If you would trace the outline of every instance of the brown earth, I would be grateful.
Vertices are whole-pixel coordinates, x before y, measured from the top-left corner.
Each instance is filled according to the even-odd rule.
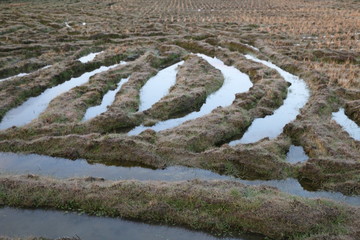
[[[158,168],[174,165],[182,165],[202,168],[246,179],[280,179],[295,176],[306,189],[336,191],[351,195],[360,195],[360,142],[352,139],[330,116],[342,106],[350,118],[360,124],[359,106],[360,92],[360,2],[351,0],[302,1],[266,0],[225,1],[217,0],[153,0],[57,1],[17,0],[0,2],[0,79],[26,72],[31,74],[0,82],[0,119],[7,111],[51,87],[104,65],[112,65],[124,59],[128,64],[92,77],[89,82],[55,98],[44,113],[30,124],[0,132],[0,151],[37,153],[72,158],[85,158],[92,162],[142,165]],[[191,182],[195,196],[211,206],[218,206],[214,201],[228,204],[232,197],[231,188],[248,189],[261,193],[250,198],[268,203],[249,213],[249,222],[237,223],[238,219],[215,219],[220,222],[233,221],[246,231],[262,233],[271,238],[318,239],[357,239],[359,224],[351,215],[347,206],[331,208],[321,200],[304,200],[285,195],[267,187],[252,188],[232,183]],[[279,138],[262,140],[256,143],[230,147],[225,143],[241,137],[254,119],[272,114],[283,102],[288,85],[276,72],[260,64],[246,60],[242,54],[250,54],[269,61],[306,80],[312,96],[295,121],[288,124]],[[189,53],[203,53],[217,58],[249,75],[254,85],[248,92],[237,95],[232,105],[216,109],[209,114],[171,129],[157,133],[150,130],[133,137],[126,136],[127,131],[140,124],[152,125],[159,121],[184,115],[199,108],[207,96],[221,86],[222,77],[216,69]],[[139,104],[139,91],[148,79],[164,68],[182,60],[186,61],[177,74],[177,83],[165,97],[146,112],[137,112]],[[129,76],[129,80],[117,95],[114,104],[104,113],[86,122],[80,122],[87,108],[99,104],[104,94],[115,87],[120,79]],[[191,213],[191,209],[178,209],[153,199],[156,203],[135,216],[126,212],[125,217],[152,221],[149,214],[157,211],[169,215],[177,213],[178,218],[172,217],[173,223],[184,225],[192,223],[179,213]],[[177,193],[183,189],[191,188],[190,183],[149,183],[125,181],[119,185],[136,184],[134,191],[149,190],[153,192],[159,191],[172,199],[172,189],[188,202],[188,196]],[[49,188],[44,178],[32,179],[0,176],[3,187],[13,183],[26,199],[39,196],[27,189]],[[85,187],[80,191],[93,191],[99,183],[86,183],[82,180],[64,180],[62,190],[57,180],[46,179],[61,189],[58,198],[78,199],[69,190],[76,182]],[[285,162],[285,156],[291,144],[301,145],[310,158],[307,162],[295,165]],[[213,230],[212,217],[201,219],[197,216],[191,216],[201,229]],[[341,224],[347,231],[330,232],[336,215],[348,217]],[[94,61],[84,64],[75,60],[89,53],[103,50],[104,54],[98,55]],[[41,199],[44,207],[55,207]],[[279,229],[272,228],[266,223],[274,223]],[[320,225],[325,227],[313,230],[312,226]],[[12,205],[27,207],[25,202]],[[139,193],[139,198],[144,198],[146,194]],[[35,71],[47,65],[52,67]],[[223,233],[227,229],[215,229]],[[219,198],[218,193],[226,194]],[[92,199],[98,201],[96,194]]]

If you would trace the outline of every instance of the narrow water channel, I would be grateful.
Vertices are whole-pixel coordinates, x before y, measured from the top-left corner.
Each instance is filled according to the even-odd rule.
[[[47,65],[47,66],[41,68],[29,73],[20,73],[16,75],[1,79],[0,78],[0,82],[10,80],[16,77],[22,77],[30,74],[34,72],[35,72],[51,67],[51,65]]]
[[[259,118],[255,119],[251,125],[242,137],[241,139],[232,141],[229,143],[230,147],[240,143],[242,144],[253,143],[258,141],[268,136],[270,139],[275,138],[282,133],[284,126],[288,123],[296,119],[296,117],[299,113],[301,108],[307,103],[310,93],[305,81],[287,72],[275,65],[270,62],[262,60],[250,55],[245,55],[246,58],[255,62],[261,63],[277,71],[287,82],[291,83],[291,86],[289,87],[287,96],[282,106],[276,110],[275,110],[273,114],[263,118]]]
[[[183,117],[179,118],[162,121],[151,127],[146,127],[142,125],[135,128],[128,133],[128,135],[136,135],[147,129],[151,129],[155,131],[159,131],[171,128],[178,126],[187,121],[195,119],[205,115],[211,113],[211,111],[218,107],[225,107],[231,105],[234,100],[236,94],[248,91],[253,85],[249,77],[245,74],[241,72],[234,67],[225,65],[222,61],[216,58],[212,58],[203,54],[197,54],[197,56],[201,57],[214,67],[220,70],[224,77],[224,82],[221,88],[215,92],[209,95],[199,111],[195,111]]]
[[[121,63],[110,66],[103,66],[90,72],[87,72],[78,77],[73,78],[63,83],[51,88],[47,89],[43,93],[36,97],[32,97],[19,106],[7,112],[0,124],[0,129],[6,129],[13,126],[22,126],[29,123],[33,120],[37,118],[47,107],[51,100],[63,93],[68,91],[75,87],[79,86],[89,81],[90,77],[94,76],[95,74],[103,72],[116,67],[125,62],[121,62]]]
[[[25,210],[6,207],[0,209],[0,235],[10,237],[28,237],[33,236],[51,238],[53,239],[63,237],[78,237],[83,240],[117,240],[121,239],[128,240],[187,240],[191,239],[196,240],[251,240],[261,240],[261,237],[247,235],[242,238],[218,238],[202,232],[187,230],[182,228],[148,224],[137,222],[128,221],[116,218],[109,218],[84,215],[80,215],[76,213],[66,213],[58,211],[42,210]]]
[[[103,97],[102,101],[100,105],[88,108],[82,120],[83,121],[85,121],[95,117],[101,114],[102,113],[107,111],[108,106],[112,105],[113,101],[114,102],[116,94],[120,91],[124,83],[128,82],[129,78],[124,78],[120,80],[121,81],[117,84],[117,88],[115,90],[111,90],[106,93]]]
[[[352,138],[358,141],[360,141],[360,128],[355,122],[348,118],[348,117],[345,113],[344,109],[342,108],[337,112],[332,113],[332,119],[336,121]]]
[[[20,77],[28,75],[30,73],[19,73],[19,74],[9,77],[1,79],[0,78],[0,82],[3,81],[9,80],[16,77]]]
[[[160,71],[153,77],[149,79],[146,83],[140,90],[140,100],[139,111],[144,111],[150,108],[157,102],[162,98],[168,94],[171,87],[175,85],[176,81],[176,76],[178,71],[178,67],[182,65],[185,61],[181,61],[166,68]]]
[[[2,81],[6,81],[16,77],[22,77],[41,70],[46,69],[52,66],[50,65],[46,65],[48,66],[45,66],[32,72],[26,73],[20,73],[16,75],[9,77],[1,79],[0,78],[0,82]],[[102,52],[92,53],[89,54],[78,59],[78,61],[83,62],[81,63],[86,63],[91,61],[99,54],[103,52],[102,50]]]
[[[310,198],[325,198],[353,205],[360,206],[360,196],[346,196],[337,192],[331,192],[319,191],[313,192],[305,190],[299,183],[297,179],[290,178],[283,180],[244,180],[228,176],[221,175],[207,170],[178,166],[169,167],[165,169],[160,169],[154,170],[145,168],[137,167],[107,166],[102,164],[90,164],[85,160],[79,159],[75,161],[62,158],[57,158],[32,154],[0,153],[0,174],[34,174],[59,178],[84,177],[89,176],[103,178],[109,180],[129,180],[133,179],[138,180],[178,181],[184,181],[193,179],[208,180],[223,180],[236,181],[250,185],[266,185],[275,187],[284,192],[294,195]],[[293,162],[291,153],[286,160]]]

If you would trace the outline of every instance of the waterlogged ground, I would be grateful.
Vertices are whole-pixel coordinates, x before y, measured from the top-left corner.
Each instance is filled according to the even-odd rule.
[[[33,154],[28,155],[9,153],[0,153],[0,173],[5,174],[32,174],[59,178],[92,177],[113,180],[170,181],[182,181],[198,179],[201,180],[218,180],[237,181],[245,184],[258,186],[260,185],[273,186],[284,192],[303,197],[312,198],[323,198],[354,205],[360,206],[360,197],[356,196],[350,197],[337,192],[315,191],[309,191],[303,188],[296,179],[290,178],[282,180],[244,180],[224,175],[220,175],[207,170],[178,166],[174,166],[163,169],[151,169],[140,167],[108,166],[101,164],[89,164],[86,160],[78,159],[74,161],[67,159],[44,156]],[[308,158],[301,147],[291,146],[287,155],[286,160],[290,162],[297,162],[307,160]]]
[[[133,135],[138,134],[147,129],[151,129],[155,131],[159,131],[164,130],[178,126],[183,123],[189,120],[195,119],[210,113],[213,110],[218,107],[225,107],[231,104],[235,99],[236,94],[248,91],[252,84],[248,76],[235,68],[230,66],[226,66],[221,60],[207,56],[203,54],[197,54],[215,68],[221,71],[223,75],[225,80],[221,88],[207,97],[205,103],[201,107],[199,111],[192,112],[180,118],[171,119],[164,121],[159,122],[151,127],[147,127],[141,126],[137,127],[129,132],[128,135]],[[140,110],[143,108],[144,104],[142,102],[140,105]]]
[[[114,90],[111,90],[106,93],[103,97],[101,104],[97,106],[95,106],[88,108],[84,116],[83,121],[88,120],[97,116],[104,112],[106,112],[109,106],[112,105],[115,99],[116,94],[120,91],[122,87],[129,79],[130,78],[123,78],[125,79],[121,79],[117,86],[118,87]]]
[[[48,89],[38,96],[30,98],[20,106],[9,111],[3,118],[0,124],[0,129],[5,129],[14,126],[22,126],[30,122],[38,117],[47,107],[50,101],[59,95],[74,88],[74,87],[79,86],[89,81],[90,77],[94,76],[95,74],[103,72],[116,67],[120,64],[116,64],[108,67],[103,66],[93,71],[85,73],[77,78],[73,78],[55,87]]]
[[[343,108],[341,108],[338,112],[334,112],[332,115],[332,117],[348,134],[354,139],[360,141],[360,127],[353,121],[347,117],[345,113]]]
[[[9,208],[0,209],[1,220],[0,221],[0,231],[2,235],[18,237],[41,236],[48,238],[57,238],[62,236],[75,237],[92,240],[101,239],[119,239],[119,237],[131,240],[142,239],[149,239],[160,240],[170,239],[182,240],[191,239],[218,240],[216,239],[227,240],[243,239],[250,240],[257,240],[263,238],[247,236],[246,238],[218,238],[204,233],[186,230],[182,228],[163,226],[152,225],[116,219],[107,218],[82,215],[77,213],[65,213],[57,211],[31,210],[24,210]]]
[[[246,55],[245,57],[250,60],[261,63],[271,68],[276,70],[285,80],[291,84],[288,90],[287,98],[284,101],[283,105],[272,114],[263,118],[255,119],[252,124],[242,137],[240,140],[235,140],[229,143],[232,146],[240,143],[244,144],[248,143],[252,143],[260,140],[265,137],[272,138],[278,137],[283,131],[284,126],[288,123],[294,120],[299,113],[300,109],[307,103],[310,94],[305,82],[297,77],[283,70],[270,62],[264,61],[250,55]]]
[[[360,36],[358,32],[359,3],[351,1],[314,1],[310,2],[271,0],[222,1],[218,0],[134,1],[32,1],[1,1],[0,6],[0,204],[0,235],[15,237],[42,236],[52,238],[77,235],[82,239],[115,239],[119,236],[132,239],[220,239],[204,232],[236,239],[360,239],[360,150],[359,134],[360,118],[360,93],[359,70]],[[128,222],[123,219],[132,219],[140,223]],[[88,215],[108,216],[99,218]],[[149,225],[144,222],[164,225]]]
[[[166,68],[162,70],[155,76],[149,79],[146,83],[140,90],[140,98],[139,111],[144,111],[150,108],[163,97],[169,93],[169,89],[175,84],[176,80],[177,68],[183,64],[183,60],[182,62],[177,63]]]

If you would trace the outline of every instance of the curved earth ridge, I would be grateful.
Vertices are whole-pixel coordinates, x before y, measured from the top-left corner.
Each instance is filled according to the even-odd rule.
[[[34,72],[40,71],[40,70],[49,68],[52,65],[47,65],[45,66],[40,68],[32,72],[22,73],[20,73],[16,75],[1,79],[0,78],[0,82],[2,81],[6,81],[16,77],[21,77],[26,76]],[[84,56],[77,59],[79,61],[82,63],[86,63],[91,61],[94,60],[95,57],[103,52],[103,51],[99,52],[91,53],[89,54]]]
[[[50,102],[56,97],[63,93],[68,91],[89,81],[91,77],[97,74],[117,67],[127,63],[121,60],[120,63],[109,66],[102,66],[90,72],[83,73],[82,75],[78,77],[72,78],[58,85],[51,88],[47,89],[38,96],[30,98],[19,106],[8,111],[3,118],[0,124],[0,128],[1,130],[9,128],[13,126],[22,126],[29,123],[33,120],[37,118],[47,107]],[[87,63],[94,60],[95,56],[103,52],[100,52],[95,54],[91,53],[78,59],[77,60],[83,63]]]
[[[214,109],[218,107],[224,107],[229,105],[233,102],[235,98],[235,94],[245,92],[249,90],[253,85],[249,78],[246,74],[242,73],[234,67],[230,67],[226,65],[220,60],[216,58],[212,58],[203,54],[196,54],[204,59],[214,67],[220,70],[224,76],[225,80],[222,87],[217,91],[208,96],[205,102],[199,111],[193,112],[183,117],[174,119],[169,119],[158,123],[151,127],[146,127],[141,125],[128,132],[129,136],[137,135],[147,129],[151,129],[155,131],[159,131],[175,127],[189,120],[195,119],[200,117],[209,113]]]
[[[0,82],[9,80],[13,78],[26,76],[34,72],[37,72],[47,68],[51,67],[51,65],[47,65],[45,66],[40,68],[32,72],[26,73],[20,73],[16,75],[1,79],[0,78]]]
[[[169,89],[176,83],[176,76],[178,67],[182,65],[185,61],[181,61],[170,66],[158,72],[154,77],[150,78],[140,90],[140,102],[138,111],[144,111],[150,108],[162,98],[169,93]]]
[[[233,146],[240,143],[245,144],[249,143],[253,143],[267,137],[271,139],[276,137],[280,135],[283,131],[284,126],[288,123],[296,119],[296,116],[300,113],[300,109],[306,104],[309,98],[310,94],[309,90],[304,80],[303,80],[298,77],[293,75],[270,62],[262,60],[250,55],[244,55],[248,59],[263,64],[271,68],[276,70],[287,82],[292,83],[288,90],[288,94],[282,106],[274,111],[273,115],[269,115],[264,118],[259,118],[254,120],[251,125],[245,133],[240,140],[235,140],[230,142],[229,145]]]
[[[87,109],[82,120],[83,121],[85,121],[93,118],[101,114],[102,113],[107,111],[108,107],[108,106],[112,105],[115,99],[116,94],[120,91],[122,87],[129,79],[129,78],[130,77],[121,79],[117,85],[117,88],[113,90],[109,90],[103,97],[101,104],[96,106],[90,107]]]
[[[0,82],[0,117],[23,102],[58,84],[104,65],[112,65],[121,60],[131,61],[147,53],[143,62],[109,71],[92,78],[90,82],[65,93],[53,100],[45,111],[27,126],[0,131],[0,151],[35,153],[74,159],[84,158],[88,161],[116,165],[137,164],[160,169],[169,166],[190,166],[244,179],[267,180],[296,178],[305,189],[341,192],[348,195],[360,196],[360,141],[356,140],[331,117],[333,113],[344,106],[346,115],[360,126],[360,68],[359,1],[316,0],[312,1],[248,0],[241,1],[201,0],[150,0],[115,0],[46,1],[22,1],[0,1],[0,53],[0,79],[23,73],[31,74]],[[233,230],[263,233],[268,239],[335,240],[360,239],[360,208],[321,199],[316,200],[285,194],[266,186],[244,186],[234,181],[204,181],[148,183],[126,180],[121,183],[92,178],[63,180],[29,174],[28,176],[0,176],[0,205],[20,207],[50,208],[111,216],[132,217],[137,220],[186,226],[192,229],[219,230],[220,234]],[[245,93],[237,95],[233,104],[225,108],[218,108],[203,117],[185,123],[175,128],[157,132],[150,130],[129,138],[126,133],[140,124],[151,126],[160,121],[181,117],[193,111],[198,111],[208,95],[190,85],[182,84],[172,96],[168,95],[149,110],[138,112],[140,87],[152,76],[162,69],[181,60],[188,60],[189,52],[197,52],[220,58],[226,65],[235,67],[250,76],[255,86]],[[310,99],[294,120],[286,125],[282,134],[275,138],[265,138],[254,143],[231,146],[225,144],[242,136],[255,120],[273,114],[282,104],[290,85],[274,70],[245,59],[244,54],[253,54],[260,59],[269,59],[279,67],[305,80],[311,91]],[[90,121],[80,122],[87,108],[99,104],[106,91],[116,88],[118,81],[131,75],[130,84],[125,84],[108,110]],[[208,74],[200,74],[202,65],[195,61],[187,61],[196,69],[191,75],[184,71],[179,75],[200,83],[204,75],[216,78],[217,84],[208,80],[205,86],[218,86],[222,77],[207,67]],[[291,164],[284,159],[291,145],[301,146],[309,157],[306,161]],[[91,62],[83,64],[75,58],[105,50]],[[53,65],[50,69],[32,72],[48,64]],[[141,169],[136,167],[135,172],[141,174]]]
[[[5,129],[9,128],[13,126],[22,126],[30,122],[38,117],[46,108],[52,99],[61,94],[67,91],[88,81],[90,77],[94,76],[95,74],[100,73],[115,67],[119,66],[121,64],[117,64],[107,67],[103,66],[93,71],[85,73],[77,78],[73,78],[61,84],[49,89],[45,90],[42,94],[37,97],[30,98],[20,106],[13,109],[8,112],[7,113],[0,124],[0,129]]]

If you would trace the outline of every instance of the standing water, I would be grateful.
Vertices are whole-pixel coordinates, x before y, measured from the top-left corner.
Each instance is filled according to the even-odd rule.
[[[14,76],[9,77],[2,79],[0,79],[0,82],[9,80],[16,77],[20,77],[25,76],[30,74],[32,73],[20,73]],[[47,66],[41,68],[35,71],[33,72],[35,72],[51,67],[51,65],[47,65]]]
[[[289,151],[286,158],[287,162],[293,163],[297,163],[307,161],[309,158],[304,151],[303,147],[301,146],[297,146],[291,145],[289,149]]]
[[[103,97],[102,101],[100,105],[88,108],[84,116],[83,121],[88,120],[97,116],[101,114],[102,113],[107,111],[107,107],[109,106],[114,102],[116,94],[120,91],[121,87],[127,82],[128,82],[129,78],[124,78],[119,82],[116,89],[108,91]]]
[[[249,55],[245,55],[246,58],[255,62],[261,63],[275,70],[288,82],[292,85],[289,87],[287,97],[284,101],[283,105],[279,108],[271,115],[267,116],[264,118],[256,118],[240,140],[235,140],[230,142],[229,145],[233,146],[240,143],[244,144],[249,143],[253,143],[266,137],[274,138],[281,134],[285,125],[290,122],[296,119],[296,116],[299,114],[300,110],[307,102],[310,94],[305,82],[301,79],[285,71],[268,61],[260,60],[255,57]]]
[[[100,54],[104,52],[102,50],[101,52],[91,53],[78,59],[81,63],[86,63],[91,61],[94,60],[95,57]]]
[[[181,61],[162,70],[158,72],[158,74],[148,80],[145,85],[141,88],[140,93],[140,102],[139,111],[144,111],[148,109],[157,102],[163,97],[169,93],[169,89],[176,83],[176,76],[178,67],[182,65],[185,61]]]
[[[65,82],[54,87],[47,89],[43,93],[36,97],[31,97],[21,105],[7,112],[0,124],[0,129],[6,129],[13,126],[22,126],[30,122],[38,117],[47,107],[51,100],[63,93],[68,91],[75,87],[79,86],[89,81],[90,77],[94,76],[95,74],[103,72],[116,67],[125,62],[121,62],[121,63],[106,67],[107,66],[103,66],[90,72],[85,73],[80,76],[81,77],[73,78]]]
[[[343,108],[342,108],[337,112],[332,113],[332,119],[336,121],[353,139],[360,141],[360,127],[353,121],[347,117]]]
[[[20,73],[14,76],[9,77],[2,79],[0,79],[0,82],[3,81],[9,80],[16,77],[20,77],[28,75],[30,73]]]
[[[128,221],[116,218],[110,218],[81,215],[74,213],[64,213],[59,211],[39,210],[25,210],[10,208],[0,208],[0,232],[1,236],[13,237],[17,238],[22,237],[43,237],[53,239],[63,237],[75,237],[86,240],[100,240],[98,239],[115,240],[121,239],[128,240],[185,240],[235,240],[235,238],[218,238],[202,232],[192,231],[177,227],[172,227],[157,225],[152,225],[143,223]],[[237,240],[259,240],[264,238],[249,236],[243,236],[246,238],[237,238]]]
[[[151,127],[145,127],[142,125],[135,128],[128,133],[128,135],[136,135],[147,129],[151,129],[155,131],[159,131],[175,127],[189,120],[195,119],[200,117],[209,113],[213,110],[218,107],[225,107],[232,104],[235,99],[235,94],[245,92],[249,90],[252,84],[247,74],[242,73],[234,67],[225,65],[222,61],[216,58],[212,58],[203,54],[197,54],[197,56],[201,57],[207,61],[211,65],[217,69],[219,69],[224,76],[224,82],[221,88],[207,97],[206,102],[202,106],[200,110],[191,113],[183,117],[179,118],[162,121]]]
[[[302,197],[315,198],[326,198],[354,205],[360,206],[360,196],[346,196],[337,192],[318,191],[314,192],[304,190],[297,180],[292,178],[281,180],[246,180],[218,174],[207,170],[180,166],[172,166],[165,169],[159,169],[155,170],[146,168],[138,167],[107,166],[102,164],[90,164],[85,160],[79,159],[75,161],[62,158],[57,158],[32,154],[0,153],[0,174],[33,174],[49,176],[57,178],[85,177],[89,176],[113,180],[138,180],[145,181],[149,180],[164,181],[183,181],[195,179],[206,180],[221,180],[236,181],[250,185],[266,185],[275,187],[284,192]]]

